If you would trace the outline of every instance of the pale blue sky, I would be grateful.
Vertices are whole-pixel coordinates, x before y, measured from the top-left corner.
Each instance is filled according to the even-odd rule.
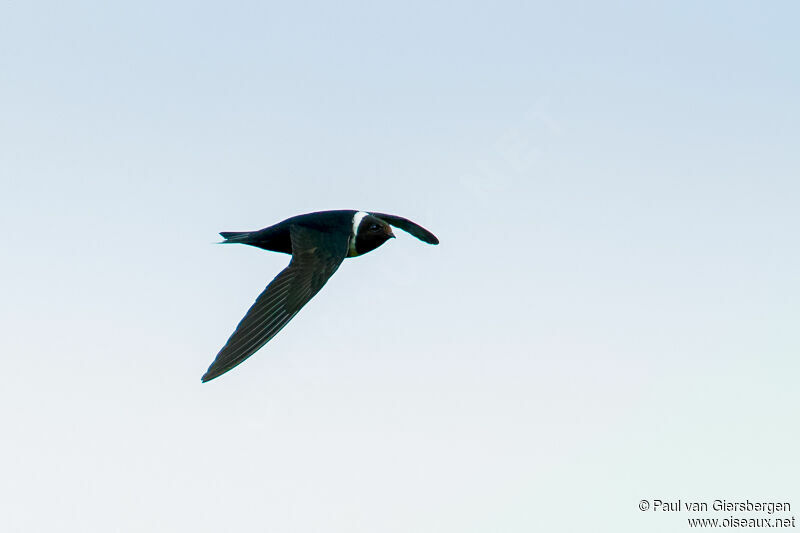
[[[7,2],[0,6],[0,218],[5,229],[0,317],[5,378],[0,389],[2,531],[382,532],[683,531],[689,514],[641,513],[639,499],[775,499],[800,507],[799,416],[800,128],[799,9],[791,2],[376,3],[144,2],[122,6],[99,2]],[[298,213],[323,209],[365,209],[405,215],[434,231],[443,243],[431,248],[404,234],[370,255],[347,261],[318,296],[261,352],[221,379],[201,386],[199,379],[256,295],[285,265],[288,257],[244,247],[214,245],[218,231],[261,228]]]

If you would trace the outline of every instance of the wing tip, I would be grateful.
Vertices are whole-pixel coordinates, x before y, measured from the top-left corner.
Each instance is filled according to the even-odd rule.
[[[212,373],[211,371],[207,371],[201,378],[201,383],[205,383],[212,380],[220,375],[221,374]]]
[[[201,378],[201,383],[205,383],[219,377],[229,371],[237,365],[221,366],[217,365],[215,360],[212,364]]]
[[[412,232],[408,232],[415,237],[424,242],[431,245],[437,245],[441,242],[439,240],[433,233],[422,227],[417,225],[419,231]],[[407,229],[401,228],[407,231]]]

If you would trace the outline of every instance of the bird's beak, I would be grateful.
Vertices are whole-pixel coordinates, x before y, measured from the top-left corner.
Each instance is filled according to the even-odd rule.
[[[388,232],[389,238],[396,238],[396,237],[391,229],[389,229]]]

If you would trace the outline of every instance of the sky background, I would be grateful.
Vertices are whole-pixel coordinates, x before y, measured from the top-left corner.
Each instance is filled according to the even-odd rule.
[[[800,76],[796,2],[692,2],[167,2],[3,2],[0,6],[0,218],[4,231],[0,269],[3,379],[0,388],[0,530],[7,532],[471,532],[685,531],[687,517],[766,517],[762,514],[640,512],[640,499],[789,501],[799,516],[800,299]],[[287,257],[242,246],[215,246],[218,231],[259,229],[300,213],[327,209],[364,209],[404,215],[435,232],[442,244],[432,248],[404,233],[370,255],[347,261],[314,300],[258,354],[218,380],[202,385],[199,379],[261,289],[287,264]]]

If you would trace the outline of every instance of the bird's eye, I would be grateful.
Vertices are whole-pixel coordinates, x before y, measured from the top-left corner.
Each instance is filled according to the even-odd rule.
[[[372,223],[374,224],[370,224],[369,228],[369,231],[378,231],[380,228],[380,226],[376,224]]]

